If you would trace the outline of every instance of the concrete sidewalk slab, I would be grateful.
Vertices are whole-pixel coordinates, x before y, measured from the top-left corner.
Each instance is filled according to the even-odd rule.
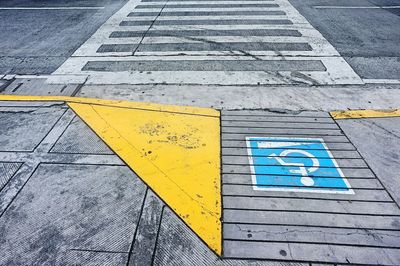
[[[371,168],[380,179],[392,196],[395,201],[400,205],[400,173],[399,169],[400,163],[400,117],[387,117],[383,118],[375,118],[353,119],[338,120],[338,123],[342,129],[353,143]]]
[[[62,97],[55,97],[48,101],[0,101],[0,134],[0,140],[5,146],[0,152],[0,264],[115,265],[314,265],[320,264],[399,265],[400,212],[396,170],[398,152],[397,141],[397,118],[371,118],[335,120],[327,112],[222,111],[221,121],[222,179],[223,196],[222,221],[223,227],[222,256],[217,256],[165,202],[164,197],[160,198],[134,173],[124,163],[99,137],[63,102]],[[286,138],[284,145],[296,145],[288,150],[299,152],[281,157],[284,162],[292,162],[287,169],[303,161],[305,169],[311,167],[314,161],[306,158],[308,153],[314,154],[324,148],[312,146],[316,139],[322,139],[334,158],[327,155],[316,157],[323,171],[307,175],[314,180],[329,181],[342,178],[324,170],[332,167],[325,164],[333,159],[340,168],[354,193],[330,193],[254,190],[246,136],[256,137],[265,142],[265,137]],[[273,163],[280,154],[267,163],[252,162],[268,169],[284,169]],[[278,152],[281,139],[269,140],[270,146]],[[299,173],[289,171],[285,176],[289,180],[299,177]],[[71,98],[75,102],[94,102],[87,99]],[[166,107],[180,110],[189,111],[189,107]],[[293,188],[290,183],[279,188]],[[158,105],[148,105],[156,111]],[[322,189],[333,188],[322,184]]]

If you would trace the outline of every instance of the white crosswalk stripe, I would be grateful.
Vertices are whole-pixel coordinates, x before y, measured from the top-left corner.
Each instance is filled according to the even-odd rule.
[[[88,84],[209,84],[222,85],[301,84],[362,84],[363,82],[329,42],[301,16],[287,0],[244,0],[202,1],[176,0],[171,2],[159,0],[131,0],[115,14],[54,73],[53,80],[65,75],[88,76]]]

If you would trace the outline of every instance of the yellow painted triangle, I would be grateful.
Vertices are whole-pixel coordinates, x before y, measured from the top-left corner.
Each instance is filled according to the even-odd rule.
[[[152,188],[167,205],[213,250],[221,256],[221,202],[220,179],[220,131],[219,112],[213,109],[141,104],[136,105],[128,102],[104,102],[97,100],[91,103],[90,101],[73,99],[68,104],[120,157],[126,164],[130,166],[145,183]]]
[[[221,229],[220,152],[220,131],[219,112],[213,109],[192,107],[162,105],[158,104],[59,96],[0,95],[0,101],[59,101],[66,102],[96,133],[100,137],[134,170],[143,181],[154,190],[210,248],[220,255],[222,242]]]

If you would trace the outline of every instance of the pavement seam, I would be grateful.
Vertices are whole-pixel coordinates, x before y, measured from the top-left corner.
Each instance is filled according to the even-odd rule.
[[[158,245],[159,236],[161,229],[163,220],[164,210],[166,206],[166,204],[163,204],[161,211],[160,220],[158,227],[158,228],[156,236],[155,244],[153,252],[151,261],[151,265],[153,266],[154,264],[155,259]],[[178,214],[177,216],[179,217]]]
[[[17,192],[13,195],[11,199],[0,213],[0,217],[4,216],[3,215],[11,205],[27,183],[35,173],[39,167],[41,163],[36,163],[32,165],[32,169],[33,170],[29,171],[29,175],[28,177],[20,188],[18,188]],[[13,179],[15,178],[18,173],[18,172],[11,178]],[[21,166],[20,170],[22,168]]]
[[[167,4],[168,4],[169,0],[167,0],[164,4],[163,6],[157,15],[152,21],[152,22],[144,34],[139,42],[136,46],[135,50],[132,52],[132,56],[135,56],[135,54],[139,47],[142,43],[147,34],[150,30],[163,11]]]
[[[142,217],[143,211],[145,205],[146,197],[148,193],[149,188],[147,185],[146,188],[142,201],[142,204],[138,218],[135,230],[131,244],[129,249],[126,266],[129,266],[129,262],[131,257],[136,239],[138,233],[140,222]]]

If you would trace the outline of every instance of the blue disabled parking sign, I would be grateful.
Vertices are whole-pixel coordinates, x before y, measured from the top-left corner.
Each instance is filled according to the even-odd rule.
[[[335,193],[343,193],[352,194],[354,193],[349,184],[331,153],[322,139],[318,138],[250,137],[246,137],[250,166],[252,174],[253,189],[258,190],[289,191],[302,192]]]

